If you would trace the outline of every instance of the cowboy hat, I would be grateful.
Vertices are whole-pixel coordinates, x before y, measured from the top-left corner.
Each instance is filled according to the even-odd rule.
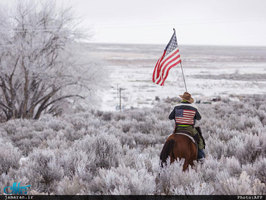
[[[182,95],[178,95],[183,99],[181,100],[185,100],[189,102],[189,103],[193,103],[194,101],[194,100],[191,96],[191,94],[187,92],[183,92],[185,93]]]

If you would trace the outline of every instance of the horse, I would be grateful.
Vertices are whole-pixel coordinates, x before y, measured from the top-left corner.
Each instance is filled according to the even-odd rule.
[[[187,170],[189,165],[194,166],[193,160],[197,160],[198,149],[197,151],[197,145],[189,138],[190,137],[182,134],[174,133],[167,138],[160,155],[161,164],[162,168],[166,163],[168,157],[170,156],[170,163],[174,162],[178,158],[180,159],[184,157],[185,161],[183,165],[183,171]]]

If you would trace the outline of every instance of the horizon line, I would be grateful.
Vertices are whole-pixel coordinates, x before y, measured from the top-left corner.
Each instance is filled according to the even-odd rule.
[[[178,46],[202,46],[225,47],[253,47],[266,48],[266,45],[248,45],[230,44],[178,44]],[[116,45],[165,45],[167,44],[159,43],[134,43],[126,42],[128,43],[120,42],[108,42],[90,41],[81,41],[81,43],[96,44]]]

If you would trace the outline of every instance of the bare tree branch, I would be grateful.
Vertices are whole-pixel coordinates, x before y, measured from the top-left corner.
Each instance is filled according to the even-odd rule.
[[[44,111],[54,112],[54,114],[58,114],[61,109],[60,102],[67,102],[66,99],[71,98],[84,98],[79,93],[80,88],[89,90],[93,87],[87,79],[95,79],[94,72],[83,74],[83,71],[77,69],[78,65],[73,62],[71,56],[65,52],[73,49],[68,45],[73,44],[74,39],[77,37],[74,18],[69,13],[70,9],[64,9],[60,11],[49,4],[31,3],[23,1],[19,1],[13,16],[10,16],[4,13],[6,17],[0,20],[0,24],[5,27],[8,33],[4,32],[0,32],[0,44],[6,44],[0,51],[0,107],[1,113],[5,113],[7,120],[13,118],[33,118],[38,119]]]

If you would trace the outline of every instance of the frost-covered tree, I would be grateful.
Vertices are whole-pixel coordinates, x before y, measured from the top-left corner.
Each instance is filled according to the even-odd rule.
[[[0,20],[1,31],[0,32],[0,109],[5,120],[16,118],[29,118],[38,119],[43,112],[48,112],[57,115],[61,110],[62,104],[66,104],[66,100],[72,99],[78,97],[83,97],[79,93],[81,88],[91,89],[91,83],[95,77],[95,71],[86,69],[75,62],[69,54],[70,51],[80,35],[77,28],[77,22],[70,11],[72,9],[58,9],[53,1],[49,1],[45,3],[40,1],[19,1],[11,15],[7,15],[8,12],[2,12]],[[87,70],[86,74],[83,70]]]

